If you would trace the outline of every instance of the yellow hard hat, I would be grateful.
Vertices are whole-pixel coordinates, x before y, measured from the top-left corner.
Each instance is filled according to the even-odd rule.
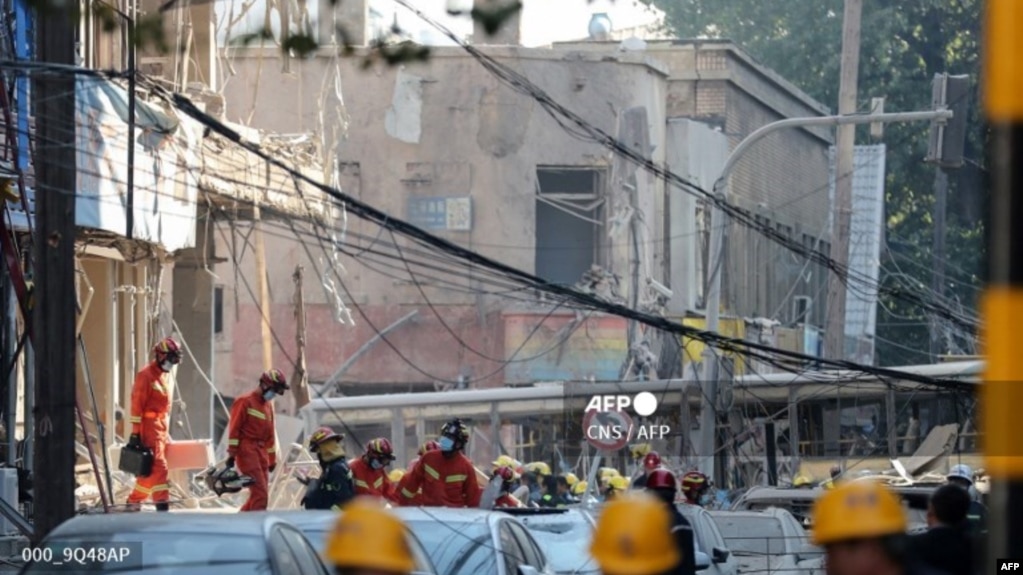
[[[814,481],[808,476],[803,474],[799,474],[792,480],[792,487],[799,487],[810,484]]]
[[[545,462],[531,462],[526,465],[527,469],[542,476],[549,476],[552,474],[549,465]]]
[[[388,477],[390,481],[396,483],[400,481],[405,476],[405,471],[401,469],[393,469],[388,473]]]
[[[579,481],[572,486],[572,493],[575,495],[581,495],[585,493],[587,489],[588,485],[587,481],[583,480]]]
[[[652,446],[648,443],[641,443],[630,446],[630,452],[632,459],[637,460],[642,458],[652,451]]]
[[[876,538],[905,532],[908,525],[907,517],[898,496],[879,483],[873,482],[852,482],[839,485],[823,494],[815,503],[812,514],[814,527],[812,532],[813,544],[822,545],[850,540]]]
[[[666,572],[681,562],[682,558],[671,532],[671,517],[664,504],[646,493],[634,493],[617,499],[607,504],[600,515],[590,549],[591,554],[605,575],[652,575]]]
[[[336,567],[385,571],[398,574],[409,574],[415,570],[415,562],[407,540],[404,526],[400,520],[385,509],[380,502],[374,499],[358,498],[349,503],[330,534],[326,544],[326,559]]]
[[[573,473],[569,472],[564,474],[564,476],[569,486],[572,487],[576,485],[579,481],[578,477]]]
[[[517,462],[511,457],[507,455],[500,455],[496,460],[491,463],[494,469],[501,467],[509,467],[513,469],[517,467]]]
[[[606,467],[601,467],[599,470],[599,476],[602,480],[611,479],[609,478],[620,476],[620,472],[616,468]]]
[[[628,478],[623,477],[619,476],[614,477],[610,478],[609,483],[610,487],[616,490],[621,491],[627,490],[629,488],[630,482]]]

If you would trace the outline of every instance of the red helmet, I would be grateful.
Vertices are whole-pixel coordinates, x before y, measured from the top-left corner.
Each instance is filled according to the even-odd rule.
[[[505,466],[501,466],[494,471],[494,475],[501,477],[504,482],[510,482],[515,479],[517,474],[515,472],[511,467]]]
[[[283,395],[283,392],[290,389],[285,376],[279,369],[271,369],[262,373],[259,380],[260,386],[264,389],[274,390],[279,395]]]
[[[431,451],[439,450],[440,446],[438,442],[434,440],[431,440],[426,442],[419,448],[418,453],[419,457],[422,457],[426,452]]]
[[[658,468],[662,465],[662,460],[658,453],[654,451],[650,451],[643,459],[643,464],[644,468],[648,471],[652,471]]]
[[[319,427],[309,438],[309,450],[315,452],[320,445],[329,440],[336,439],[339,441],[344,439],[344,435],[337,433],[329,427]]]
[[[369,459],[374,459],[386,462],[393,461],[397,458],[393,455],[393,448],[391,442],[385,438],[377,438],[369,441],[366,446],[366,454]]]
[[[699,494],[709,487],[710,481],[708,477],[701,472],[691,471],[684,475],[682,481],[682,490],[688,499],[696,501],[699,497]]]
[[[181,347],[172,337],[166,337],[154,346],[153,351],[155,358],[158,363],[162,363],[165,361],[169,361],[174,364],[180,363],[181,359]]]
[[[676,476],[669,470],[661,468],[651,471],[647,478],[646,485],[646,489],[669,489],[676,492],[678,488]]]

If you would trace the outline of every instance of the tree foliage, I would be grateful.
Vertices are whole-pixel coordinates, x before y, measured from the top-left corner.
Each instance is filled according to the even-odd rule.
[[[937,73],[969,74],[977,86],[982,5],[981,0],[865,0],[863,9],[858,99],[860,111],[867,111],[872,97],[886,97],[885,111],[911,111],[931,108],[931,79]],[[668,23],[679,38],[728,38],[813,97],[834,109],[838,101],[843,0],[682,0],[657,4],[668,13]],[[888,146],[887,162],[885,247],[882,252],[882,282],[892,286],[931,287],[935,168],[923,162],[929,138],[926,124],[888,124],[883,142]],[[964,168],[949,172],[949,195],[945,295],[948,305],[974,316],[984,253],[981,213],[985,198],[982,161],[985,131],[979,119],[977,93],[974,89],[966,151],[968,162]],[[908,304],[884,296],[878,309],[877,358],[882,365],[928,362],[930,318]],[[973,353],[971,338],[943,324],[943,343],[953,351]],[[869,142],[865,127],[856,140],[861,144]],[[807,190],[819,187],[822,182],[807,182]]]

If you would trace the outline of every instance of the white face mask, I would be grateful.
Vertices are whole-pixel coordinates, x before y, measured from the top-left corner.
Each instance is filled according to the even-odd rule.
[[[159,364],[159,366],[162,371],[168,374],[172,369],[174,365],[172,361],[166,360]]]

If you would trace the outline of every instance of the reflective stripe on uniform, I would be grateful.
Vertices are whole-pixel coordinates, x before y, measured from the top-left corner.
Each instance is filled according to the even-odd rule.
[[[439,480],[441,475],[435,470],[427,464],[424,464],[424,471],[433,478]]]
[[[239,444],[239,439],[229,439],[228,441],[228,445],[231,446],[238,446]]]
[[[266,415],[263,411],[252,408],[247,408],[247,414],[260,419],[266,420]]]
[[[374,489],[378,489],[382,487],[383,481],[383,477],[378,477],[376,481],[372,484]]]
[[[354,484],[358,487],[360,487],[368,489],[369,485],[364,481],[360,479],[355,479]]]
[[[169,485],[167,484],[161,484],[150,487],[151,491],[152,492],[154,493],[164,491],[169,491]]]
[[[410,499],[415,497],[415,494],[411,492],[404,488],[403,489],[402,487],[401,492],[403,496]]]
[[[154,389],[165,395],[167,394],[167,393],[165,389],[161,383],[157,381],[153,381],[153,389]]]
[[[451,483],[462,482],[467,479],[467,475],[463,474],[458,474],[454,475],[446,476],[445,481],[447,483]]]
[[[270,453],[275,453],[276,451],[276,446],[271,446],[273,447],[268,448],[267,452]]]
[[[142,418],[139,416],[131,416],[129,420],[130,420],[130,423],[141,423]]]

